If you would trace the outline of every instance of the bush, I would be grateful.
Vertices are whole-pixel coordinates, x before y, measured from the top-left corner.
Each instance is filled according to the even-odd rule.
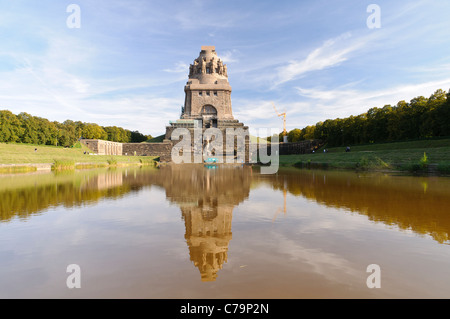
[[[75,168],[75,162],[72,160],[65,160],[55,159],[52,168],[52,170],[74,170]]]
[[[81,150],[82,146],[81,143],[78,141],[71,147],[76,148],[80,148]]]
[[[356,164],[356,168],[365,170],[369,168],[370,164],[369,159],[365,156],[363,156]]]
[[[303,162],[301,161],[294,163],[293,166],[298,168],[302,168],[303,166]]]
[[[114,166],[112,165],[117,165],[118,162],[116,161],[118,160],[112,157],[111,158],[107,160],[108,164]]]

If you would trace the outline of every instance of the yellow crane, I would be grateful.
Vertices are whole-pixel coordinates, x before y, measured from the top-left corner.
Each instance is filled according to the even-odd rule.
[[[286,123],[286,112],[281,113],[280,114],[277,110],[274,103],[272,101],[272,104],[274,108],[275,111],[279,117],[283,117],[283,136],[285,137],[287,136]],[[286,138],[282,139],[285,140],[285,139]]]

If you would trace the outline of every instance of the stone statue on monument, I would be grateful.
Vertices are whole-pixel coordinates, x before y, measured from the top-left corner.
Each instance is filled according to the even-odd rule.
[[[204,60],[202,60],[201,66],[201,70],[202,74],[206,74],[206,61]]]
[[[219,59],[218,64],[218,73],[219,75],[223,75],[224,70],[223,66],[223,62]]]
[[[214,56],[211,60],[210,65],[210,73],[213,74],[215,73],[215,65]]]

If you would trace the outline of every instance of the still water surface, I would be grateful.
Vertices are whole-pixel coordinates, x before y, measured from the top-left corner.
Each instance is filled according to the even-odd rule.
[[[450,179],[441,177],[417,177],[347,172],[282,169],[275,175],[260,175],[257,169],[248,167],[207,169],[200,165],[142,168],[78,171],[70,173],[41,173],[0,177],[0,298],[450,298]],[[69,264],[78,264],[81,270],[81,288],[69,289],[66,284]],[[369,275],[366,268],[372,264],[380,265],[381,288],[368,288],[366,281]]]

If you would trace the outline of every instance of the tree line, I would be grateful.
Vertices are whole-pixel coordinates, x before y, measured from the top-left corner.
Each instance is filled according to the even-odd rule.
[[[414,98],[408,103],[403,100],[398,102],[395,106],[387,105],[381,108],[375,107],[362,114],[345,118],[329,119],[301,129],[294,129],[288,132],[288,142],[295,142],[312,139],[320,139],[329,146],[337,146],[387,142],[401,140],[418,139],[445,136],[450,136],[450,89],[448,93],[439,88],[428,98],[421,96]]]
[[[78,121],[67,120],[62,123],[31,115],[27,113],[23,112],[16,115],[8,110],[0,110],[0,142],[8,142],[47,145],[64,146],[72,146],[79,138],[92,139],[99,139],[124,143],[137,143],[145,141],[151,137],[150,135],[146,136],[138,131],[132,131],[116,126],[101,126],[97,124]]]

